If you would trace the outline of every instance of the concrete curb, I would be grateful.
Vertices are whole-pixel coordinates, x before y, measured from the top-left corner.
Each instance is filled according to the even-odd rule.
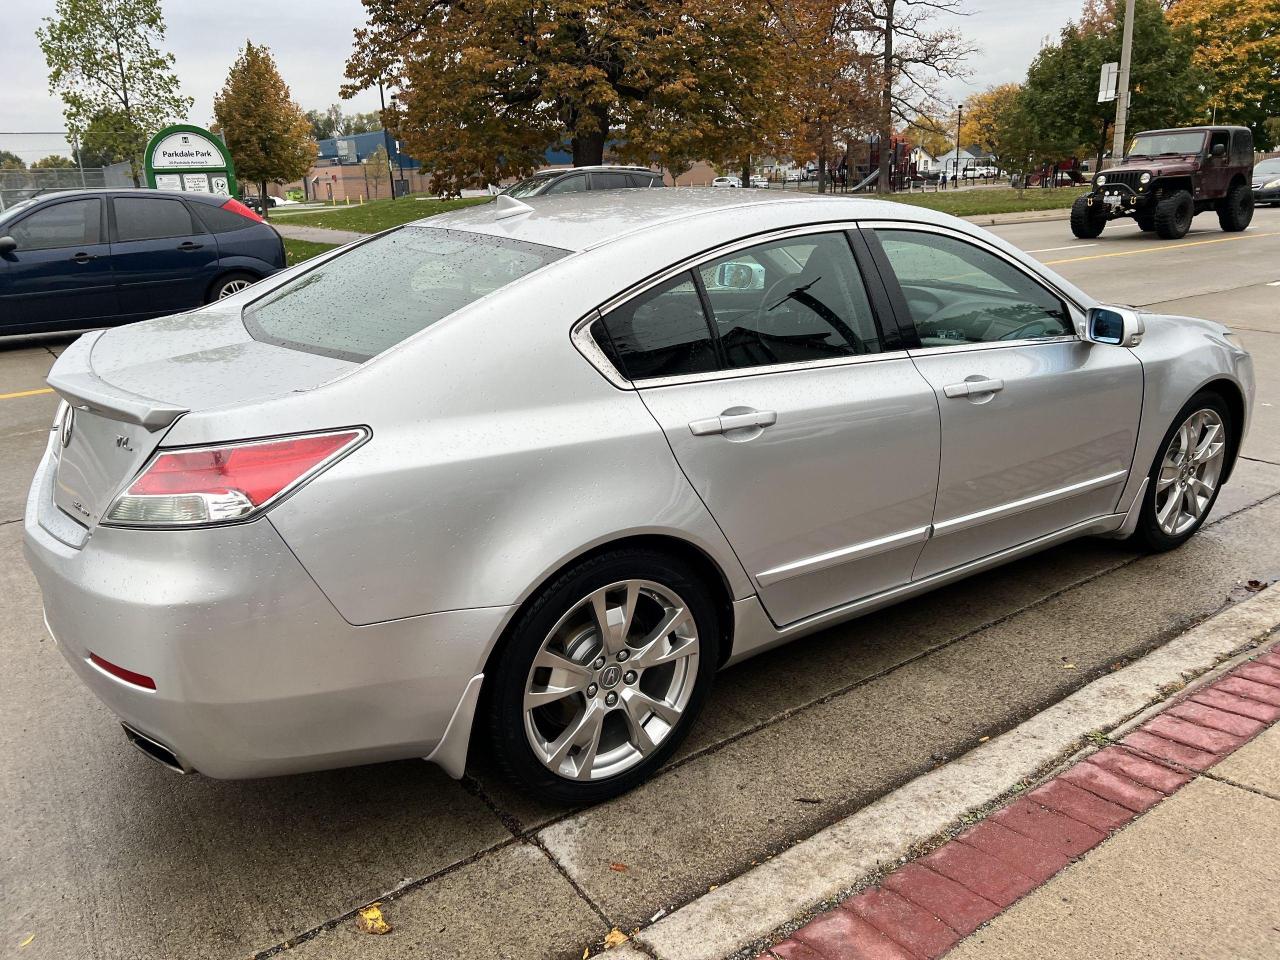
[[[1067,221],[1071,218],[1069,209],[1056,209],[1052,210],[1009,212],[1011,213],[966,216],[961,219],[982,226],[987,226],[1054,221]]]
[[[638,933],[635,939],[662,960],[718,960],[766,938],[818,904],[834,899],[885,867],[897,867],[918,846],[953,828],[966,815],[987,806],[1079,750],[1088,734],[1114,729],[1153,703],[1167,698],[1171,684],[1180,688],[1280,625],[1280,588],[1260,593],[1198,625],[1137,662],[1093,682],[1005,734],[937,770],[931,772],[685,906]]]

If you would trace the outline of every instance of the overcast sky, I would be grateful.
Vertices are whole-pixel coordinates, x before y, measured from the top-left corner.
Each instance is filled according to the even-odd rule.
[[[174,54],[184,93],[196,100],[189,121],[206,126],[212,119],[212,99],[246,37],[270,47],[294,97],[305,109],[322,108],[338,100],[344,64],[352,43],[352,31],[364,21],[361,0],[309,0],[305,3],[252,0],[222,0],[198,5],[187,0],[162,0],[168,28],[167,47]],[[28,161],[66,149],[59,136],[19,137],[4,135],[3,131],[54,131],[63,128],[61,102],[47,93],[47,69],[33,31],[53,11],[53,0],[2,0],[4,29],[0,31],[0,63],[5,66],[4,83],[0,85],[0,147],[17,153]],[[1021,80],[1030,61],[1044,41],[1080,10],[1077,0],[965,0],[970,17],[939,18],[938,24],[954,25],[982,49],[970,64],[975,74],[968,83],[949,84],[946,91],[953,100],[992,84]],[[348,112],[377,109],[377,93],[367,91],[343,106]]]

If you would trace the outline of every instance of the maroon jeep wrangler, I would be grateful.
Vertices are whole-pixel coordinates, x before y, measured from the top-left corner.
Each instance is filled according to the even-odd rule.
[[[1077,238],[1098,238],[1109,220],[1133,216],[1143,231],[1154,231],[1163,239],[1178,239],[1188,233],[1194,215],[1213,209],[1224,231],[1242,231],[1249,225],[1253,212],[1251,177],[1254,153],[1250,129],[1236,126],[1204,126],[1141,132],[1134,137],[1124,161],[1095,175],[1090,192],[1074,201],[1071,211],[1071,230]]]

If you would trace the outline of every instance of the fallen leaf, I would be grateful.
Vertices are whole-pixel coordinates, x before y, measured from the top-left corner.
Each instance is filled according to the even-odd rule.
[[[714,890],[718,889],[718,885],[714,884],[708,886],[708,892],[714,891]]]
[[[584,948],[584,952],[582,956],[582,960],[587,960],[590,954],[589,948]]]
[[[380,909],[380,903],[375,903],[359,911],[356,920],[356,926],[360,931],[371,934],[382,935],[391,932],[392,928],[383,915]]]
[[[608,933],[604,939],[604,944],[606,949],[612,948],[626,942],[630,938],[622,931],[617,926]]]
[[[1068,662],[1063,662],[1063,669],[1067,669],[1072,670],[1076,669],[1076,664]]]
[[[35,937],[35,933],[31,933],[19,944],[19,949],[27,947],[28,945],[32,943]]]
[[[625,872],[629,869],[626,864],[618,862],[612,862],[609,866],[610,870],[617,872]]]
[[[978,739],[980,743],[988,742],[990,738],[989,736],[984,736]]]

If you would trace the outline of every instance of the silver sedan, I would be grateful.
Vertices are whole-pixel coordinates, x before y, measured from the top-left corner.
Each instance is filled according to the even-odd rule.
[[[883,202],[739,191],[661,190],[496,201],[383,233],[294,268],[204,309],[80,338],[49,374],[63,402],[26,504],[26,551],[43,591],[47,624],[74,672],[119,716],[132,742],[167,766],[221,778],[251,777],[422,756],[461,777],[474,730],[510,776],[544,798],[594,802],[638,784],[670,757],[702,708],[717,669],[788,640],[1075,537],[1104,534],[1166,551],[1194,535],[1232,472],[1255,392],[1250,357],[1222,324],[1105,306],[998,238],[949,216]]]

